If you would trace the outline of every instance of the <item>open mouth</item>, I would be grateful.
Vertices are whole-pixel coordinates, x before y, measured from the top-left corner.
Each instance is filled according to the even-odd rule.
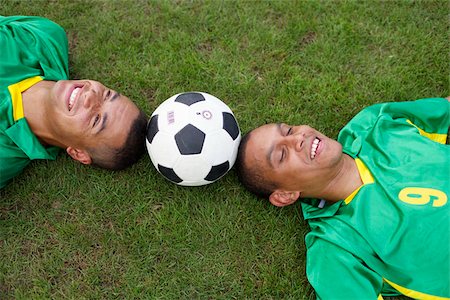
[[[320,139],[316,137],[313,142],[311,146],[310,158],[313,159],[316,157],[317,150],[321,141]]]
[[[81,87],[75,87],[72,91],[69,98],[68,105],[68,109],[70,112],[75,103],[75,101],[79,92],[81,89]]]

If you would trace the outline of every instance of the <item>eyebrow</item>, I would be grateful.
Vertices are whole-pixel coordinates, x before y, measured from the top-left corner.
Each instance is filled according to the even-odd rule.
[[[116,92],[115,93],[110,99],[111,102],[117,99],[120,95],[120,93]]]
[[[266,158],[268,162],[270,167],[273,168],[274,168],[273,164],[272,163],[272,159],[271,159],[273,151],[274,151],[274,145],[272,144],[269,149],[267,153],[267,157]],[[281,134],[281,123],[277,123],[276,125],[279,133]]]

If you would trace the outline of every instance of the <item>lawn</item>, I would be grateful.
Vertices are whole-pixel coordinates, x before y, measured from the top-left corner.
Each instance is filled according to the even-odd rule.
[[[150,115],[157,106],[172,95],[185,91],[204,91],[219,97],[233,110],[243,133],[265,122],[282,121],[295,124],[309,124],[331,137],[335,137],[352,116],[367,105],[388,101],[402,101],[449,95],[449,1],[112,1],[52,0],[46,1],[0,1],[0,15],[38,15],[52,19],[66,29],[70,46],[70,70],[72,79],[96,79],[130,97]],[[281,209],[255,198],[240,185],[233,170],[217,182],[203,187],[183,187],[170,183],[158,174],[147,155],[126,171],[112,172],[84,166],[71,160],[62,151],[56,161],[35,161],[0,193],[0,298],[35,299],[314,299],[314,293],[305,276],[305,253],[304,236],[309,231],[298,204]]]

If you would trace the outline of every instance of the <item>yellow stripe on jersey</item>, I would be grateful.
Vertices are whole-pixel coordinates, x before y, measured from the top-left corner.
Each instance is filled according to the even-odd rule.
[[[426,137],[434,141],[442,144],[446,144],[446,142],[447,134],[432,133],[428,133],[421,129],[409,120],[407,120],[407,122],[417,128],[420,134],[421,135]]]
[[[371,173],[362,161],[358,158],[355,159],[355,160],[359,174],[363,183],[364,184],[350,194],[344,201],[347,204],[351,202],[357,193],[363,185],[374,183],[374,181],[373,177]]]
[[[24,117],[23,106],[22,96],[22,92],[26,90],[35,84],[43,79],[41,76],[36,76],[21,81],[17,83],[13,84],[9,86],[8,87],[9,92],[10,92],[13,110],[13,113],[14,121],[16,121]]]
[[[390,281],[385,278],[382,279],[385,281],[394,288],[401,293],[406,296],[416,299],[435,300],[449,300],[450,298],[437,296],[431,295],[416,291],[408,289],[404,287],[398,285]]]
[[[379,294],[379,297],[378,295],[377,300],[383,300],[383,298],[381,294]]]
[[[346,204],[350,203],[361,188],[363,186],[358,187],[355,191],[354,191],[345,199],[344,200],[345,204]]]
[[[358,158],[355,159],[355,160],[361,179],[364,184],[370,184],[374,182],[373,176],[364,163]]]

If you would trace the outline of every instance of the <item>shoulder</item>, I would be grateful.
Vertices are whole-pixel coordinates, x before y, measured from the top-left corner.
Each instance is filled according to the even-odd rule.
[[[64,41],[66,40],[66,34],[63,28],[58,24],[53,21],[46,18],[34,16],[10,16],[8,17],[0,17],[0,27],[5,30],[13,31],[20,34],[30,34],[36,36],[36,35]]]
[[[403,101],[379,103],[367,107],[360,111],[349,123],[361,123],[369,125],[367,126],[372,126],[374,122],[380,118],[388,118],[392,119],[405,118],[410,118],[416,116],[435,114],[440,114],[447,111],[450,103],[450,100],[443,98],[425,98],[412,101]]]

